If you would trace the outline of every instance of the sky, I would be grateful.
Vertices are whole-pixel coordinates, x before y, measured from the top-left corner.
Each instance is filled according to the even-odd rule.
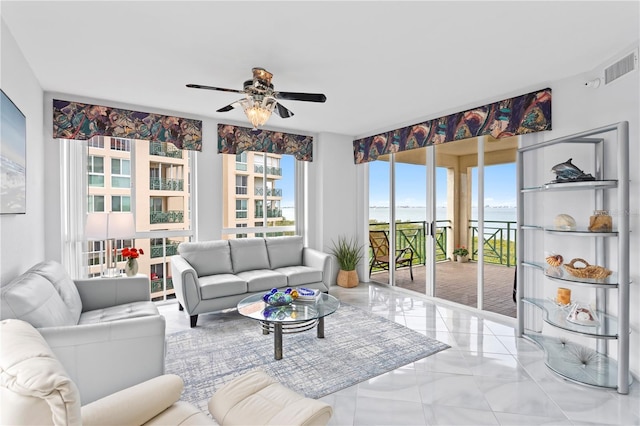
[[[515,163],[487,166],[485,170],[485,197],[483,205],[488,205],[493,207],[502,206],[516,207],[516,167]],[[398,163],[396,167],[396,206],[426,207],[426,170],[424,166]],[[389,188],[389,162],[375,161],[370,163],[370,206],[388,206]],[[283,155],[281,161],[282,174],[283,178],[277,182],[276,186],[283,189],[283,199],[280,207],[290,207],[294,205],[294,157],[289,155]],[[446,203],[447,184],[445,168],[436,168],[436,198],[438,207],[444,207]],[[477,207],[477,167],[472,170],[473,188],[472,204]]]
[[[485,167],[485,196],[483,205],[488,205],[493,207],[504,206],[516,207],[516,163],[505,164]],[[426,170],[424,166],[405,164],[396,164],[396,206],[411,206],[424,207],[426,203]],[[389,163],[380,161],[370,162],[370,206],[388,206],[389,188]],[[436,206],[441,207],[446,206],[447,181],[445,168],[436,168]],[[477,207],[477,167],[472,171],[473,187],[472,204]]]

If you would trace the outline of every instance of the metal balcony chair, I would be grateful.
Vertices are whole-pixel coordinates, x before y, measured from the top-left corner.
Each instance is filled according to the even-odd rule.
[[[389,240],[388,240],[386,231],[370,231],[369,234],[370,245],[372,249],[372,255],[370,267],[370,276],[374,266],[388,271],[390,262],[389,251]],[[412,265],[414,257],[414,250],[410,247],[405,247],[395,251],[395,259],[394,259],[396,267],[409,266],[411,279],[413,282],[413,276]]]

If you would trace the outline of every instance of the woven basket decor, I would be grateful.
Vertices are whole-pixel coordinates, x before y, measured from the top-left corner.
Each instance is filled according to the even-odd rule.
[[[584,278],[599,279],[608,277],[613,272],[601,266],[591,265],[585,260],[581,258],[574,258],[568,263],[563,265],[567,272],[573,276],[577,278]],[[577,266],[576,263],[581,263],[585,266]]]

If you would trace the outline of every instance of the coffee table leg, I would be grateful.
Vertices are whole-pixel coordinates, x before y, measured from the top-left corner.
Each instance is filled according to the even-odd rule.
[[[317,326],[317,337],[320,338],[324,338],[324,317],[320,317],[322,318],[319,318]]]
[[[281,360],[283,355],[282,348],[282,324],[280,323],[275,323],[274,326],[274,341],[275,359],[277,360]]]

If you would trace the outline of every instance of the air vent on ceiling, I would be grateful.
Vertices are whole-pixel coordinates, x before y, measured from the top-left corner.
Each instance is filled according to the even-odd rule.
[[[612,82],[629,73],[633,71],[638,69],[638,48],[636,50],[604,69],[604,81],[605,85],[611,84]]]

